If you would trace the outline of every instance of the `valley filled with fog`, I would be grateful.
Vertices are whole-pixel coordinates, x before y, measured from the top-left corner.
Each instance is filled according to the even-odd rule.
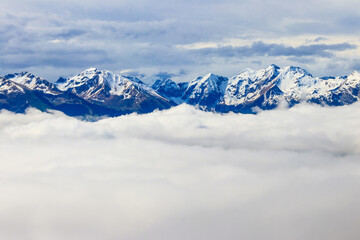
[[[360,103],[341,107],[325,107],[301,104],[290,109],[282,107],[272,111],[262,111],[257,114],[219,114],[201,111],[187,105],[182,105],[166,110],[141,115],[133,114],[91,122],[69,117],[59,112],[44,113],[31,108],[26,114],[16,114],[3,110],[0,115],[0,238],[10,240],[58,240],[62,239],[75,240],[115,239],[130,240],[170,239],[174,240],[193,239],[203,240],[234,239],[275,239],[280,240],[327,239],[357,239],[359,235],[360,208]]]

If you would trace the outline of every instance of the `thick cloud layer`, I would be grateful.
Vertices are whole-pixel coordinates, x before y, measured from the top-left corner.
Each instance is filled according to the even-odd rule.
[[[60,113],[46,114],[32,109],[25,115],[3,111],[0,116],[0,238],[12,240],[28,239],[32,240],[63,239],[86,240],[105,239],[144,240],[151,239],[275,239],[279,240],[298,239],[357,239],[360,233],[358,226],[360,219],[360,130],[359,126],[360,104],[354,104],[349,106],[333,108],[303,105],[292,108],[261,112],[257,115],[228,114],[224,115],[202,112],[185,105],[168,110],[144,115],[131,115],[101,120],[97,122],[86,122],[65,116]]]

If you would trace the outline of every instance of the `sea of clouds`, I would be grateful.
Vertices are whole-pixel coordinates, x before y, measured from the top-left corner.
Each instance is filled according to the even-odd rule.
[[[252,239],[301,240],[305,239],[348,240],[358,239],[360,235],[360,103],[348,106],[331,108],[309,105],[299,105],[291,109],[283,108],[271,111],[260,112],[256,115],[230,114],[218,114],[200,111],[186,105],[181,105],[172,109],[143,115],[134,114],[92,122],[88,122],[68,117],[59,112],[45,113],[32,109],[25,114],[16,114],[5,111],[0,112],[0,239],[13,240],[116,240],[192,240]]]

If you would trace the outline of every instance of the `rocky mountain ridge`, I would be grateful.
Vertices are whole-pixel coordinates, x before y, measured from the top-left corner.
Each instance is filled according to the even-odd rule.
[[[149,84],[145,84],[140,78],[119,75],[109,71],[104,71],[94,68],[90,68],[73,77],[60,78],[57,82],[53,83],[27,72],[9,74],[0,78],[0,109],[6,109],[10,111],[22,113],[29,107],[34,107],[44,111],[52,109],[61,111],[70,116],[117,116],[134,112],[139,113],[148,113],[158,109],[167,109],[180,104],[189,104],[203,110],[225,113],[229,112],[246,113],[255,113],[258,109],[269,110],[275,108],[282,103],[287,103],[290,107],[301,102],[307,102],[324,105],[335,106],[350,104],[359,100],[360,96],[360,73],[356,71],[346,77],[314,77],[304,69],[292,66],[280,68],[274,64],[261,70],[245,69],[235,76],[229,78],[210,73],[206,75],[187,82],[175,83],[170,76],[153,76],[153,81]]]

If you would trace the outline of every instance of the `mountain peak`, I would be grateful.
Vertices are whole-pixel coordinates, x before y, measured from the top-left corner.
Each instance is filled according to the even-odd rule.
[[[98,70],[96,67],[91,67],[87,69],[82,72],[94,72]]]
[[[308,71],[300,67],[292,66],[286,66],[288,67],[281,68],[281,69],[283,73],[284,74],[288,74],[288,73],[292,75],[299,74],[305,76],[313,77]]]
[[[209,74],[204,75],[206,76],[200,77],[197,79],[201,81],[199,82],[206,82],[208,81],[213,82],[217,82],[219,80],[219,76],[212,73],[207,73]]]
[[[204,78],[213,78],[218,76],[212,73],[209,73],[205,75]]]
[[[19,73],[8,74],[3,77],[6,79],[15,79],[25,77],[30,78],[34,78],[35,76],[31,73],[27,71],[23,71]]]
[[[98,72],[98,69],[94,67],[90,67],[92,68],[89,68],[83,71],[79,74],[79,76],[94,75]]]
[[[278,65],[272,64],[268,67],[266,68],[269,69],[277,69],[277,70],[281,68],[277,66]]]
[[[287,66],[283,68],[284,70],[295,71],[299,71],[308,73],[306,70],[300,67],[294,66]]]
[[[360,72],[356,70],[354,70],[349,76],[360,78]]]
[[[164,109],[179,104],[186,103],[207,111],[230,112],[228,111],[251,113],[254,106],[265,110],[274,108],[284,101],[288,102],[290,106],[303,102],[308,102],[338,106],[352,103],[360,99],[360,71],[355,71],[347,77],[314,77],[304,69],[300,67],[290,66],[280,68],[274,64],[258,70],[246,69],[239,74],[230,78],[225,77],[211,73],[201,76],[188,82],[176,83],[170,79],[173,74],[163,73],[152,76],[153,83],[145,85],[140,78],[120,75],[109,71],[103,71],[93,67],[87,69],[74,77],[61,78],[54,84],[35,76],[28,72],[10,74],[0,79],[0,94],[11,96],[6,104],[12,104],[15,94],[29,94],[18,105],[24,107],[26,103],[35,100],[37,104],[45,99],[44,106],[51,109],[63,109],[71,108],[84,110],[63,110],[75,115],[88,113],[87,105],[94,114],[115,115],[133,112],[150,112],[157,108]],[[36,97],[41,96],[42,100]]]

